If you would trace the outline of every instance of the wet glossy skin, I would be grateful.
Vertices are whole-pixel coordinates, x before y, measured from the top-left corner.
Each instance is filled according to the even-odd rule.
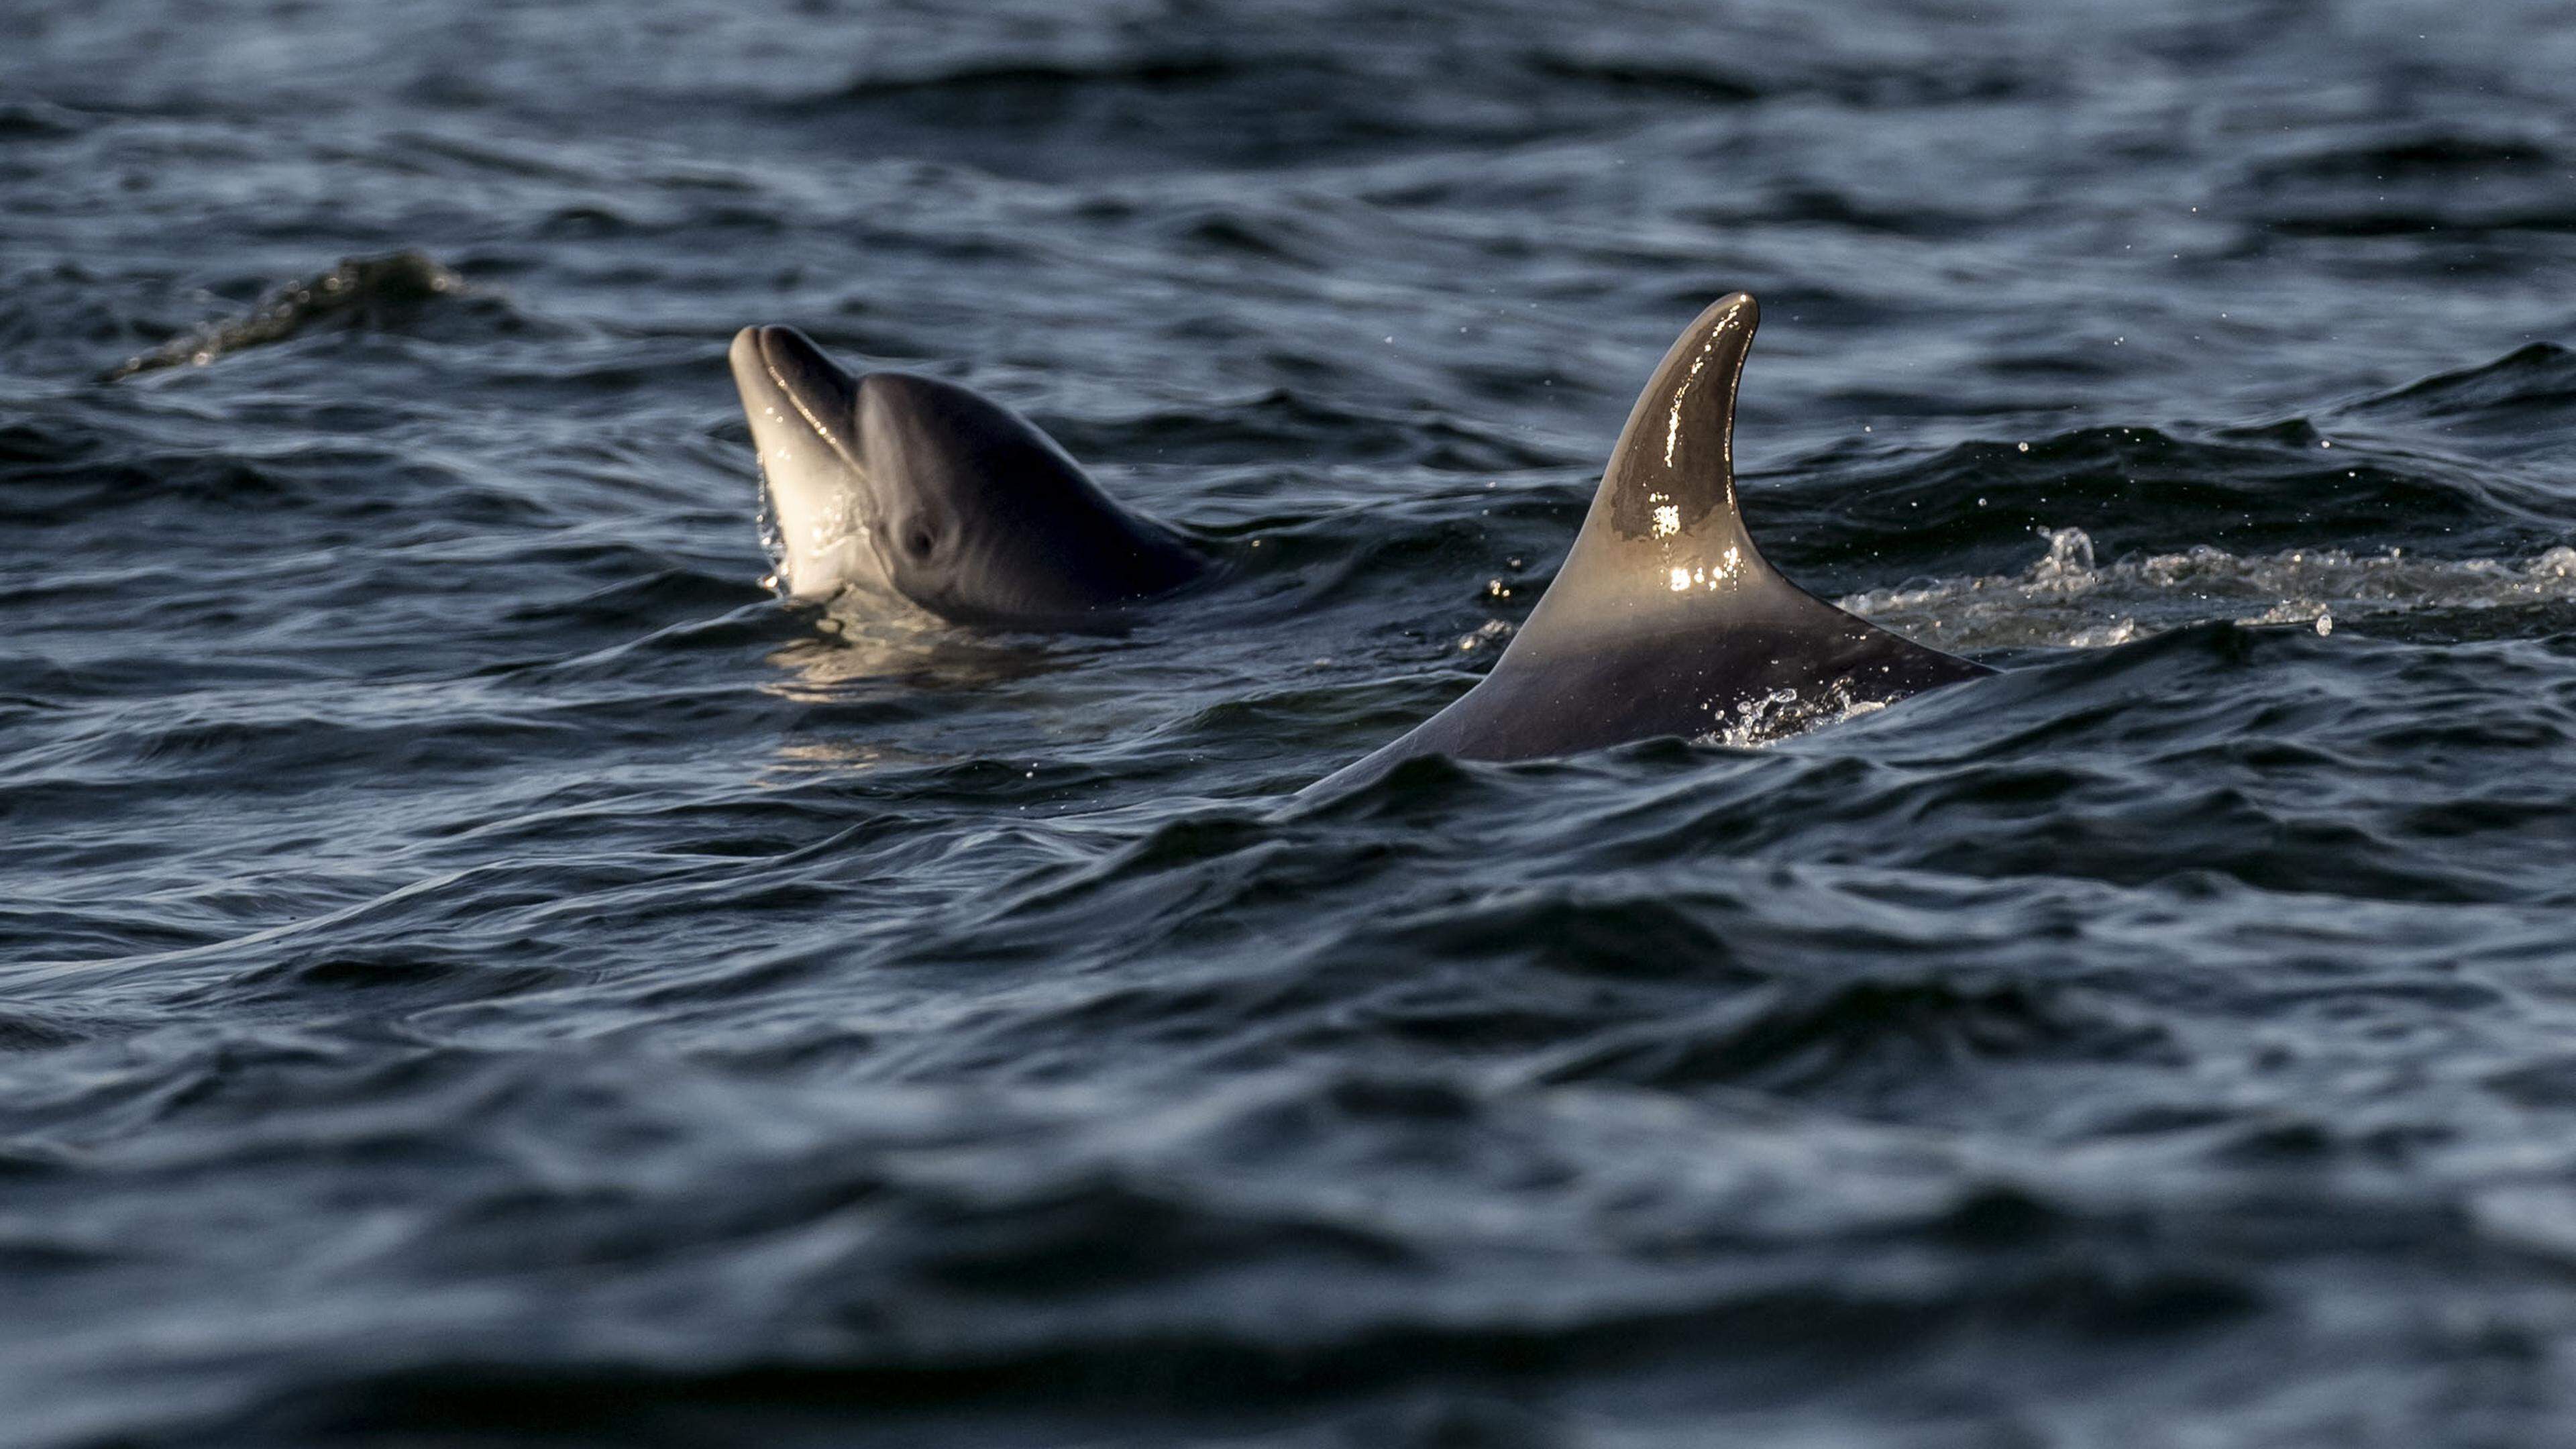
[[[1767,711],[1786,709],[1799,721],[1821,722],[1992,671],[1984,666],[1911,643],[1812,596],[1776,572],[1757,552],[1738,512],[1731,465],[1736,388],[1759,316],[1753,297],[1736,292],[1709,306],[1675,342],[1641,394],[1613,452],[1583,527],[1553,583],[1491,673],[1466,695],[1403,737],[1310,788],[1335,789],[1372,780],[1405,758],[1434,753],[1497,761],[1562,755],[1660,735],[1723,736]]]
[[[1206,575],[1210,561],[1177,533],[1110,500],[1042,431],[1003,406],[951,382],[896,372],[849,374],[792,327],[744,328],[729,355],[779,532],[782,581],[791,597],[813,601],[843,596],[879,607],[913,605],[951,621],[1002,627],[1076,627],[1112,619],[1125,607],[1172,592]]]

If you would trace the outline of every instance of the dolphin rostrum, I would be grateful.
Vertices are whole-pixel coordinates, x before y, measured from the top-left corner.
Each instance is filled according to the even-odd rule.
[[[817,602],[852,590],[876,605],[901,599],[950,621],[1003,627],[1062,628],[1115,620],[1125,606],[1179,589],[1208,573],[1212,562],[1179,533],[1113,502],[1045,433],[1000,404],[954,383],[894,371],[852,375],[793,328],[762,325],[738,333],[729,356],[759,459],[768,506],[777,528],[782,583],[790,597]]]
[[[1779,574],[1759,555],[1740,518],[1733,475],[1732,436],[1737,386],[1759,315],[1755,299],[1739,291],[1712,304],[1687,328],[1652,375],[1615,446],[1582,528],[1549,588],[1491,671],[1466,694],[1404,736],[1309,788],[1334,791],[1374,779],[1407,758],[1427,754],[1504,761],[1568,754],[1650,737],[1776,733],[1869,709],[1935,687],[1991,673],[1987,667],[1901,639],[1811,595]]]

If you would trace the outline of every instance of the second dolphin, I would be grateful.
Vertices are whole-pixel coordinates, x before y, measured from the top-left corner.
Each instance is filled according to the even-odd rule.
[[[1500,761],[1564,755],[1655,736],[1721,736],[1762,716],[1784,733],[1993,671],[1900,638],[1800,590],[1759,556],[1738,511],[1731,452],[1737,387],[1759,316],[1753,297],[1735,292],[1706,308],[1667,353],[1633,407],[1578,536],[1547,591],[1491,671],[1465,695],[1409,733],[1309,789],[1333,791],[1378,777],[1402,760],[1427,753]]]

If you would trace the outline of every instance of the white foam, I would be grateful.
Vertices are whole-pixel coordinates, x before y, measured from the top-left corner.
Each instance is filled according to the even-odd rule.
[[[1809,698],[1790,688],[1774,690],[1764,698],[1741,702],[1731,711],[1721,714],[1714,729],[1696,738],[1698,743],[1753,748],[1886,707],[1886,701],[1854,699],[1848,680],[1836,680]]]
[[[2576,548],[2558,545],[2526,561],[2418,559],[2395,549],[2376,556],[2322,548],[2243,557],[2209,546],[2100,564],[2089,535],[2072,528],[2037,531],[2047,542],[2046,553],[2021,574],[1942,580],[1850,595],[1839,606],[1924,642],[1962,649],[2030,646],[2107,647],[2183,625],[2223,618],[2250,625],[2307,624],[2326,635],[2339,623],[2393,614],[2576,601]]]

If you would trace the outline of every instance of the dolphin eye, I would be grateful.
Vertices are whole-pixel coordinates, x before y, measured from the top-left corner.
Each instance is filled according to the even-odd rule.
[[[927,558],[932,552],[935,540],[927,526],[915,525],[905,534],[905,543],[908,550],[915,558]]]

